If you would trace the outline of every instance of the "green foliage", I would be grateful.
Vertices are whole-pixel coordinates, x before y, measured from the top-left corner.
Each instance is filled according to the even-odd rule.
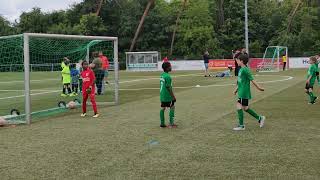
[[[47,33],[116,36],[120,39],[119,45],[121,53],[128,50],[148,0],[104,0],[99,17],[94,14],[97,9],[98,0],[85,0],[78,4],[74,4],[67,11],[55,11],[48,13],[43,12],[40,8],[34,8],[31,12],[22,12],[19,22],[12,24],[0,16],[0,35],[7,35],[26,32]],[[191,58],[200,58],[202,53],[207,48],[216,58],[230,57],[232,49],[244,47],[244,2],[237,0],[189,0],[186,8],[181,17],[176,36],[173,55],[178,57]],[[288,46],[290,55],[303,56],[315,54],[320,45],[320,34],[318,30],[320,23],[320,1],[315,0],[303,1],[292,20],[291,29],[287,28],[292,13],[296,6],[298,1],[286,0],[248,0],[250,54],[254,56],[260,56],[268,45],[277,45]],[[182,8],[182,0],[156,0],[147,17],[137,42],[135,51],[143,51],[152,50],[161,51],[163,55],[167,55],[170,48],[172,35],[178,14]]]
[[[80,20],[80,24],[76,26],[75,27],[77,31],[78,29],[80,33],[84,35],[103,35],[106,30],[107,29],[103,23],[103,20],[98,16],[94,14],[89,14],[87,15],[83,15]]]

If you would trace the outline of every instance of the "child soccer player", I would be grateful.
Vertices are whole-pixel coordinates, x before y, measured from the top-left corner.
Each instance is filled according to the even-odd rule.
[[[227,68],[228,70],[222,72],[217,74],[216,77],[230,77],[231,75],[231,73],[233,69],[231,66]]]
[[[64,97],[68,96],[69,93],[70,95],[71,93],[70,83],[71,84],[70,68],[69,66],[70,62],[69,60],[65,60],[63,63],[63,65],[61,65],[62,69],[61,74],[62,74],[63,90],[61,96]],[[68,95],[67,93],[66,95],[66,88],[68,91]]]
[[[315,63],[317,70],[316,74],[317,78],[318,85],[319,83],[320,85],[319,71],[318,64],[319,66],[320,56],[318,55],[316,55],[316,63]]]
[[[76,64],[73,64],[70,66],[71,70],[71,81],[72,91],[73,93],[69,96],[76,96],[78,95],[79,79],[80,75],[79,72],[76,68]]]
[[[239,121],[239,125],[236,127],[232,129],[236,131],[243,130],[245,130],[244,122],[244,115],[243,111],[247,112],[248,113],[256,119],[259,123],[261,128],[264,126],[265,116],[261,116],[259,115],[253,110],[249,108],[249,99],[251,99],[250,82],[260,91],[264,91],[264,89],[257,84],[254,80],[252,75],[247,65],[249,59],[247,54],[241,54],[236,60],[239,66],[241,67],[239,71],[236,90],[234,92],[235,95],[238,94],[238,101],[236,105]]]
[[[81,117],[85,117],[86,115],[86,103],[89,95],[91,101],[94,112],[94,116],[92,117],[96,118],[99,117],[98,110],[97,112],[97,107],[95,99],[95,81],[96,79],[93,71],[90,69],[87,61],[83,61],[82,64],[83,71],[81,72],[81,76],[83,81],[82,90],[83,99],[82,106],[83,114],[82,112]]]
[[[310,57],[309,62],[310,66],[308,70],[307,80],[306,82],[305,91],[309,96],[310,99],[309,104],[315,104],[317,98],[313,93],[313,87],[316,79],[317,73],[317,68],[315,64],[317,62],[317,58],[314,56],[312,57]]]
[[[169,128],[175,128],[178,126],[174,124],[175,109],[175,105],[176,99],[173,92],[172,87],[172,81],[171,77],[169,73],[172,70],[171,65],[169,62],[165,62],[162,64],[162,68],[164,72],[161,74],[160,83],[160,99],[161,103],[160,116],[160,127],[163,128],[167,127],[165,124],[165,112],[166,108],[170,108],[169,116],[170,118],[170,123],[168,127]]]

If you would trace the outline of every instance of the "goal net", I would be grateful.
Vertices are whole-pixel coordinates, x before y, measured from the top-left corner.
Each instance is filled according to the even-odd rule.
[[[158,62],[160,58],[159,52],[155,51],[152,51],[148,52],[126,52],[126,67],[127,71],[157,71],[158,69]]]
[[[51,116],[65,112],[72,113],[80,113],[82,99],[81,86],[82,82],[79,74],[82,70],[80,62],[85,61],[91,63],[95,60],[100,60],[102,67],[94,70],[96,78],[96,99],[98,107],[111,104],[115,104],[119,103],[118,88],[118,39],[114,37],[87,36],[62,35],[27,33],[22,35],[0,37],[0,68],[1,72],[0,81],[0,90],[7,93],[0,96],[0,116],[3,116],[9,122],[20,122],[31,123],[31,118],[34,120],[44,116]],[[68,106],[72,100],[77,108],[70,110]],[[66,86],[62,76],[66,79],[70,78],[70,85]],[[88,100],[88,114],[91,110],[90,105],[90,100]],[[65,66],[69,66],[63,70]]]
[[[282,56],[288,56],[288,48],[283,46],[270,46],[266,48],[263,58],[262,62],[259,63],[257,69],[257,71],[262,72],[279,72],[280,69],[283,64],[282,58],[284,57]]]

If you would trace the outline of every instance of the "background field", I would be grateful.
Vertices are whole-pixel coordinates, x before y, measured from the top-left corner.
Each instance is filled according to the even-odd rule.
[[[308,105],[306,96],[303,92],[305,81],[305,70],[292,70],[284,72],[260,74],[254,78],[265,87],[266,91],[262,92],[253,91],[254,98],[251,104],[252,108],[267,117],[265,128],[260,129],[257,122],[245,114],[246,131],[233,133],[232,129],[237,123],[234,103],[237,98],[231,94],[234,88],[235,78],[204,78],[199,71],[173,72],[173,79],[177,100],[176,115],[177,129],[159,129],[159,72],[137,73],[121,72],[120,94],[121,102],[119,106],[110,106],[98,107],[101,114],[100,119],[86,118],[79,118],[80,110],[75,110],[36,122],[29,126],[19,126],[15,128],[0,128],[0,135],[1,139],[0,146],[1,153],[0,166],[1,179],[257,179],[320,179],[320,137],[319,104],[313,105]],[[40,83],[33,81],[32,86],[33,90],[60,90],[59,79],[55,79],[57,74],[41,73],[31,79],[36,80],[54,79],[50,82]],[[14,78],[18,81],[22,79],[22,74],[9,74],[1,73],[0,82],[7,82],[8,86],[0,85],[0,90],[22,90],[23,84],[11,84]],[[47,95],[37,95],[33,97],[34,108],[47,106],[53,100],[58,99],[60,92]],[[19,105],[21,98],[0,99],[0,112],[5,112],[10,103]],[[1,91],[1,98],[16,96],[21,92],[7,92]],[[316,94],[320,93],[316,84]],[[203,86],[197,89],[195,85]]]

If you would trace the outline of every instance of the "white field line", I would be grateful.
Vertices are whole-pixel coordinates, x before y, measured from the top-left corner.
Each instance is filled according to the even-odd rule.
[[[36,95],[40,95],[54,93],[61,91],[62,90],[44,90],[38,89],[40,90],[32,90],[30,91],[38,92],[40,93],[34,93],[30,94],[31,96]],[[152,80],[159,79],[159,77],[155,78],[150,78],[140,79],[124,81],[120,81],[119,83],[128,83],[142,81]],[[18,98],[20,97],[24,97],[24,95],[16,95],[18,96],[13,96],[0,98],[0,100],[9,99]],[[197,76],[201,73],[196,73],[198,74],[189,74],[173,76],[171,77],[178,77],[193,76]],[[24,92],[24,90],[0,90],[0,92]],[[53,80],[58,80],[56,79],[48,79],[44,80],[32,80],[38,82],[42,81]],[[15,81],[16,82],[20,82],[20,81]],[[113,84],[115,83],[111,83],[109,84]],[[9,82],[12,83],[13,81]],[[22,82],[24,82],[25,81],[21,81]],[[5,83],[4,81],[3,83]]]
[[[231,84],[216,84],[201,86],[200,87],[192,86],[178,87],[174,87],[174,89],[182,89],[199,88],[218,87],[233,86],[237,85],[233,83]],[[265,84],[279,82],[287,81],[293,79],[293,77],[289,76],[278,76],[280,77],[285,77],[285,79],[275,80],[258,82],[258,83]],[[150,90],[159,90],[159,88],[139,88],[135,89],[120,89],[118,90],[125,91],[131,91]],[[31,96],[36,95],[40,95],[54,93],[60,92],[62,90],[51,90],[53,91],[48,91],[30,94]],[[13,96],[0,98],[0,100],[17,98],[22,97],[24,97],[24,95],[20,95],[16,96]],[[180,77],[191,76],[195,76],[199,74],[190,74],[188,75],[184,75],[172,76],[175,77]],[[123,81],[119,83],[127,83],[140,81],[138,80],[133,80],[129,81]],[[141,82],[142,81],[158,79],[160,78],[150,78],[148,79],[140,79]],[[268,76],[276,76],[278,75],[265,75]],[[260,76],[265,76],[263,75],[257,75]]]
[[[200,88],[217,87],[233,86],[237,85],[233,83],[231,84],[218,84],[206,85],[198,87],[194,86],[175,87],[172,88],[176,89],[185,89],[196,88]],[[257,81],[258,83],[263,84],[273,83],[278,82],[287,81],[293,79],[293,77],[289,76],[279,76],[281,77],[285,77],[285,79],[276,80],[266,81]],[[134,89],[120,89],[118,90],[125,91],[132,91],[149,90],[159,90],[159,88],[138,88]],[[265,76],[263,75],[258,75],[261,76]],[[270,76],[272,75],[267,75]]]
[[[24,83],[24,81],[1,81],[0,84],[5,84],[20,83]],[[41,80],[30,80],[30,82],[40,82],[51,81],[55,81],[59,79],[43,79]]]

